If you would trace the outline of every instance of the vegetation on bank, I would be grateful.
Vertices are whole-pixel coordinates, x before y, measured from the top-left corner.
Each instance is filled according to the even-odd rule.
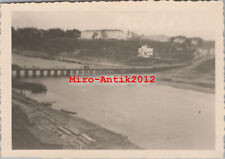
[[[43,86],[45,85],[39,83],[35,83],[23,81],[18,80],[14,79],[12,81],[12,88],[18,89],[21,90],[27,90],[32,92],[33,93],[39,93],[46,92],[47,90],[46,86]]]

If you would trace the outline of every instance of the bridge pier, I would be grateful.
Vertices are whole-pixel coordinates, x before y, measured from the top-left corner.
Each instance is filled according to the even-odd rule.
[[[101,75],[102,74],[102,70],[100,69],[97,70],[97,75]]]
[[[70,72],[70,76],[74,76],[75,73],[73,69],[71,69]]]
[[[51,76],[51,70],[47,70],[47,77]]]
[[[66,76],[70,76],[70,70],[67,69],[66,72]]]
[[[79,75],[79,69],[76,69],[75,72],[76,75]]]
[[[39,70],[40,72],[40,77],[44,77],[44,70]]]
[[[82,69],[80,74],[83,75],[84,75],[84,70]]]
[[[17,78],[18,78],[22,77],[20,75],[20,70],[16,70],[17,74],[16,72],[17,76]]]
[[[77,75],[81,75],[82,73],[82,71],[81,70],[77,70]]]
[[[68,71],[70,72],[70,76],[71,76],[75,75],[73,74],[73,70]]]
[[[77,69],[73,69],[73,75],[77,75],[78,73],[77,74]]]
[[[33,78],[37,77],[37,70],[35,69],[32,70],[33,74]]]
[[[57,70],[53,70],[53,76],[57,76]]]
[[[83,70],[83,74],[86,75],[88,75],[88,70]]]
[[[74,69],[73,71],[73,75],[77,75],[77,69]]]
[[[50,71],[49,77],[53,76],[54,72],[55,71],[51,70]]]
[[[21,77],[20,74],[20,70],[18,68],[17,70],[13,70],[12,73],[12,75],[19,79]]]
[[[92,70],[92,75],[95,75],[96,74],[96,70]]]
[[[24,70],[24,77],[27,78],[29,77],[29,70]]]
[[[63,74],[62,72],[62,76],[66,76],[67,74],[66,70],[62,70]]]

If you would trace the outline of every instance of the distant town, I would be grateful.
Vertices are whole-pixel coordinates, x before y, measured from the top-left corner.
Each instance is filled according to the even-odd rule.
[[[83,39],[117,39],[122,40],[120,39],[127,40],[133,38],[138,35],[133,32],[127,31],[127,32],[122,30],[114,29],[115,30],[111,29],[106,29],[104,30],[89,30],[81,31],[81,35],[80,38]]]
[[[186,60],[195,57],[205,56],[214,54],[214,41],[207,41],[199,37],[188,38],[182,35],[173,37],[169,37],[165,35],[138,35],[137,33],[130,31],[126,31],[118,29],[85,30],[81,31],[76,29],[68,30],[65,31],[61,29],[57,28],[48,29],[48,30],[33,28],[12,28],[12,38],[14,47],[14,51],[24,50],[28,50],[37,51],[35,56],[61,55],[65,57],[64,54],[69,54],[74,57],[78,58],[90,55],[91,57],[106,58],[113,60],[123,60],[123,63],[133,63],[133,61],[136,65],[138,61],[136,57],[142,58],[159,59],[164,59],[164,62],[176,59],[181,60],[181,59]],[[114,40],[118,40],[121,42],[119,44]],[[97,40],[103,40],[101,41],[95,41]]]

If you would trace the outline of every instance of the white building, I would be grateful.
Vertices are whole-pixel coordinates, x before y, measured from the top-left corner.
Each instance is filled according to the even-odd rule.
[[[138,49],[138,55],[139,57],[148,58],[152,58],[153,56],[153,48],[150,48],[146,46],[148,45],[144,45]]]
[[[84,39],[116,39],[123,40],[121,39],[125,40],[128,39],[132,37],[133,33],[128,31],[129,32],[121,31],[123,30],[118,30],[114,29],[116,30],[86,30],[81,32],[81,37],[79,38]]]

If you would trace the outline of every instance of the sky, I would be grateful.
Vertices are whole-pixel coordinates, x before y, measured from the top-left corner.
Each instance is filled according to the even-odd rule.
[[[217,20],[216,15],[213,10],[209,10],[203,7],[203,9],[199,8],[190,10],[191,9],[184,9],[172,10],[163,11],[158,9],[154,9],[142,11],[140,10],[136,11],[120,10],[111,10],[107,11],[103,10],[93,11],[58,11],[60,12],[52,11],[21,11],[13,12],[12,17],[12,26],[17,27],[35,27],[45,29],[53,28],[70,29],[86,30],[99,29],[120,29],[125,31],[129,30],[141,35],[143,34],[148,35],[162,35],[173,36],[182,35],[190,37],[199,37],[203,38],[207,40],[213,40],[215,35],[215,25]]]

